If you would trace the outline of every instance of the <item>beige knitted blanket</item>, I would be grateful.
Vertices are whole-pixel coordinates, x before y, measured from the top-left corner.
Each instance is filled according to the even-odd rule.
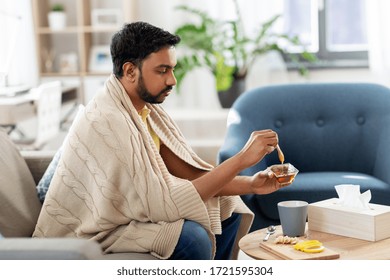
[[[232,212],[243,213],[237,240],[247,232],[254,216],[238,196],[213,198],[204,203],[191,182],[175,177],[169,173],[146,128],[121,84],[112,74],[106,82],[104,91],[96,96],[86,107],[84,112],[73,125],[63,146],[63,152],[42,208],[34,234],[35,237],[78,237],[96,240],[101,243],[105,253],[124,252],[149,252],[156,257],[164,259],[169,258],[175,248],[185,219],[196,221],[206,229],[215,246],[215,234],[221,233],[221,221],[229,217]],[[191,149],[173,121],[159,105],[147,105],[150,110],[149,123],[164,144],[185,162],[203,170],[209,170],[213,167],[201,160]],[[235,256],[238,252],[236,243]]]

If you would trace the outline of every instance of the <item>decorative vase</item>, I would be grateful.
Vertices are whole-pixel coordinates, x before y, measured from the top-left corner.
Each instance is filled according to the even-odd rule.
[[[66,14],[63,12],[55,11],[51,11],[50,13],[49,11],[48,17],[49,27],[53,30],[60,30],[65,28],[66,24]]]
[[[245,78],[236,78],[238,79],[234,79],[234,80],[231,87],[227,90],[218,92],[218,97],[222,108],[231,108],[231,107],[237,98],[244,92],[246,87],[245,82]]]

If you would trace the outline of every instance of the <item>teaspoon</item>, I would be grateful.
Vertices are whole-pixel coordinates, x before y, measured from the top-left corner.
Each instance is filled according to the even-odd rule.
[[[267,241],[270,235],[274,234],[276,230],[276,227],[272,225],[267,228],[267,233],[263,240],[263,241]]]

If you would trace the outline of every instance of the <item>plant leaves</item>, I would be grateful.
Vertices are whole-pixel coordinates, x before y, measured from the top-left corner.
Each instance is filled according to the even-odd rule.
[[[307,75],[308,70],[301,61],[313,62],[317,59],[315,55],[305,51],[299,54],[290,54],[285,51],[281,42],[287,42],[293,45],[302,46],[298,36],[290,36],[287,34],[277,34],[272,32],[272,27],[282,15],[276,15],[260,25],[257,35],[253,37],[247,37],[243,28],[242,20],[237,1],[233,0],[236,11],[237,18],[235,20],[223,21],[210,17],[209,14],[203,11],[183,5],[177,6],[176,9],[194,16],[198,23],[186,23],[176,29],[175,33],[181,37],[181,43],[178,47],[185,49],[183,57],[178,58],[178,63],[175,69],[175,75],[177,79],[177,87],[179,88],[184,78],[189,72],[198,67],[206,67],[213,73],[216,79],[217,91],[229,90],[234,78],[245,76],[257,57],[270,51],[275,50],[289,57],[295,63],[299,66],[299,72],[303,75]]]
[[[234,75],[236,69],[234,66],[230,66],[226,65],[224,56],[220,53],[217,52],[214,54],[216,58],[216,69],[215,73],[217,91],[224,91],[230,88],[232,84],[233,80],[233,73]]]

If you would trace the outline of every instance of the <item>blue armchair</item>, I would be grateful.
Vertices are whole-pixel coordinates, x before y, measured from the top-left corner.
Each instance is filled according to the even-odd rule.
[[[320,84],[299,84],[277,85],[258,88],[246,92],[239,97],[233,105],[229,113],[227,134],[218,155],[218,162],[222,162],[234,155],[243,147],[252,131],[270,128],[278,133],[280,146],[284,153],[286,161],[298,168],[299,172],[293,184],[269,195],[246,195],[242,197],[244,201],[255,214],[255,218],[251,231],[273,224],[280,224],[277,208],[277,202],[285,200],[304,200],[310,203],[338,196],[333,186],[340,184],[356,184],[361,186],[361,192],[371,190],[372,196],[371,203],[390,205],[390,89],[380,85],[365,83],[322,83]],[[279,162],[276,150],[256,165],[243,171],[241,175],[251,175],[272,165]]]

